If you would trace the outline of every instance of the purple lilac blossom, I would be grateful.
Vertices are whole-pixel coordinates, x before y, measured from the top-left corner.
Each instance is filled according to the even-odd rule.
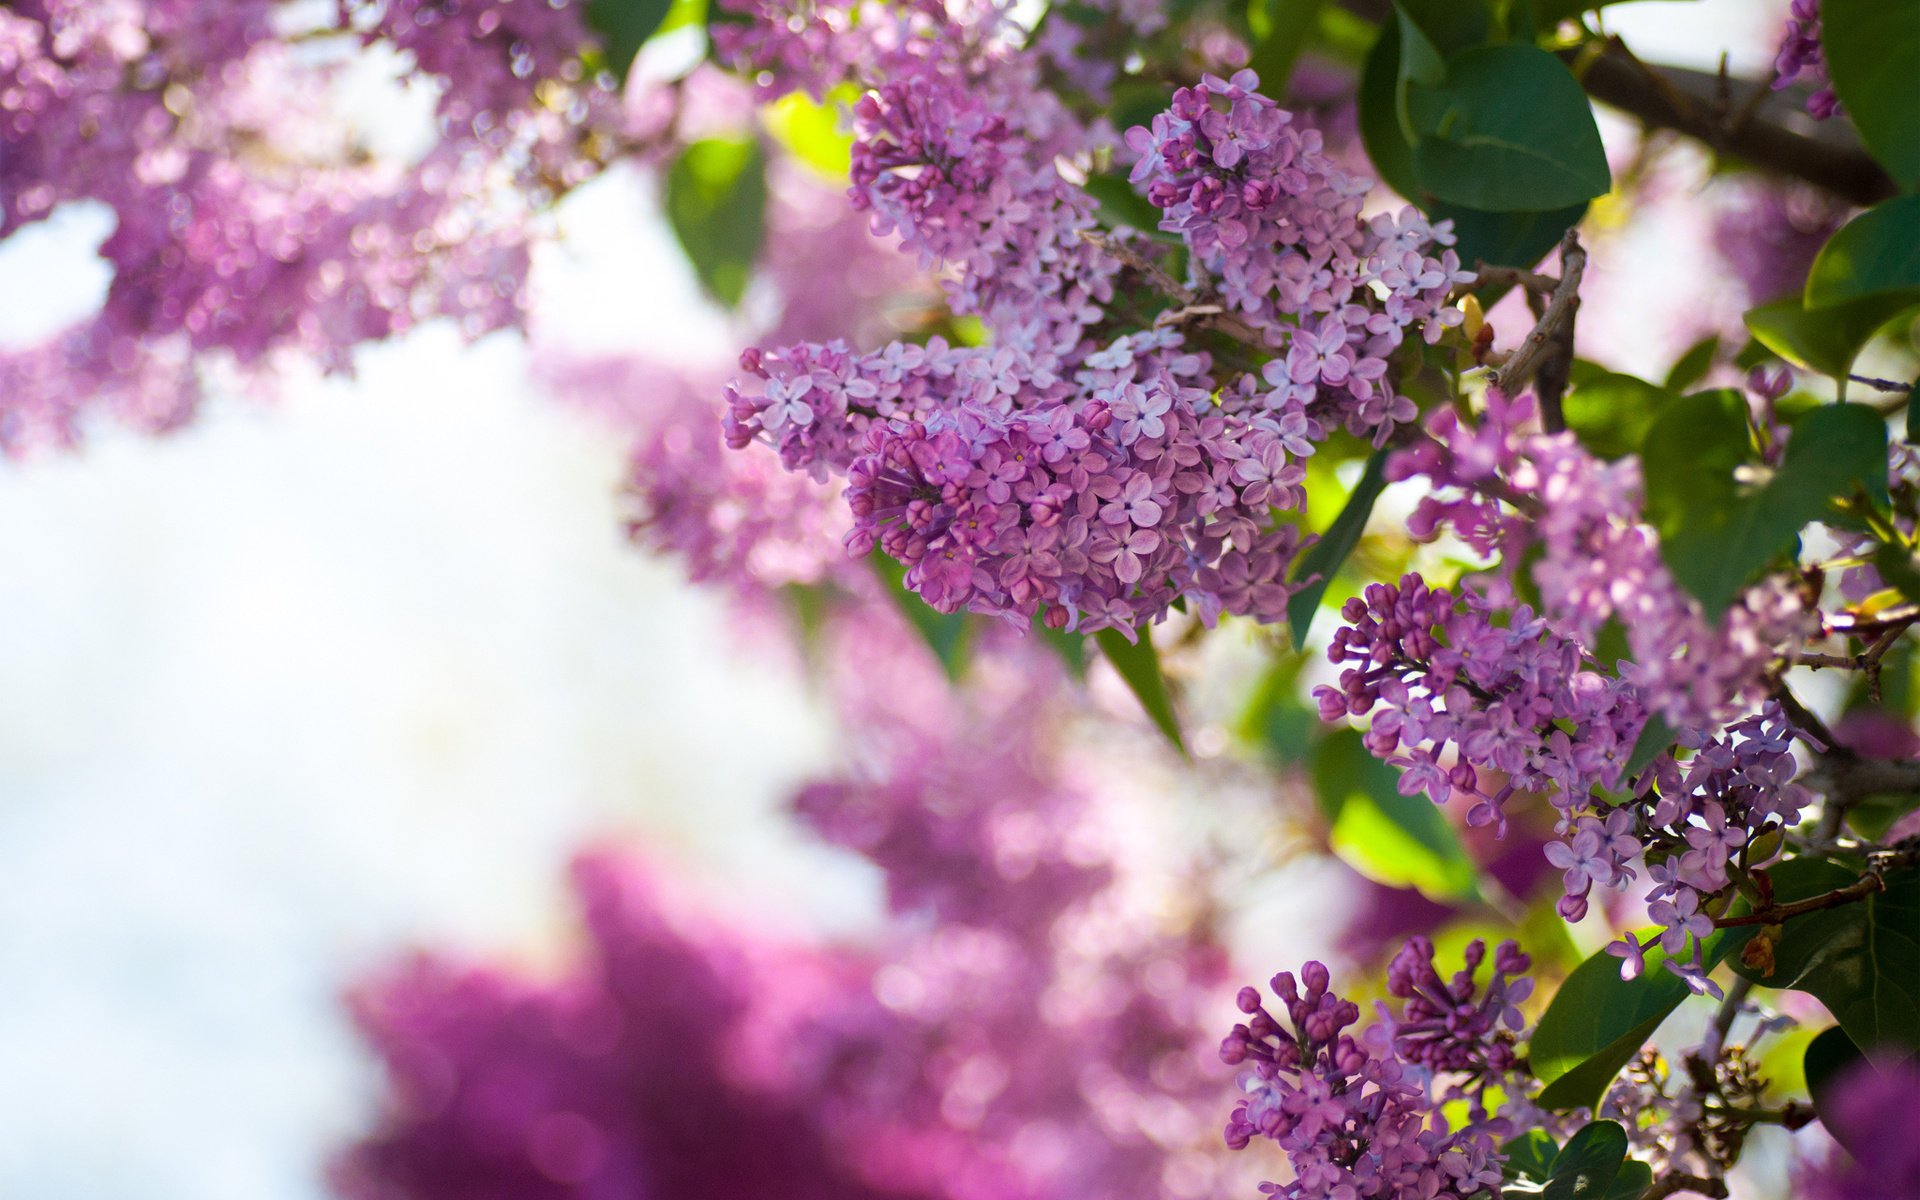
[[[1244,1067],[1240,1083],[1245,1093],[1225,1128],[1228,1146],[1241,1150],[1257,1138],[1272,1140],[1286,1152],[1293,1181],[1263,1184],[1261,1191],[1280,1200],[1350,1197],[1354,1200],[1464,1200],[1500,1190],[1500,1160],[1491,1123],[1472,1123],[1455,1133],[1441,1111],[1430,1063],[1485,1062],[1505,1058],[1502,1051],[1486,1049],[1488,1035],[1506,1024],[1506,978],[1500,976],[1486,1008],[1491,1023],[1476,1016],[1448,1028],[1429,1019],[1425,1009],[1446,989],[1430,992],[1431,945],[1412,945],[1396,962],[1397,994],[1414,997],[1404,1048],[1389,1023],[1358,1038],[1345,1031],[1359,1023],[1359,1006],[1332,993],[1327,967],[1308,961],[1298,977],[1283,971],[1269,982],[1285,1020],[1267,1010],[1257,989],[1242,988],[1237,1004],[1252,1019],[1235,1027],[1220,1047],[1223,1061]],[[1503,946],[1500,965],[1524,969],[1525,957]]]
[[[1797,85],[1812,89],[1805,105],[1806,111],[1817,119],[1828,119],[1840,111],[1840,104],[1832,87],[1821,43],[1820,0],[1793,0],[1775,62],[1774,90],[1782,90]]]

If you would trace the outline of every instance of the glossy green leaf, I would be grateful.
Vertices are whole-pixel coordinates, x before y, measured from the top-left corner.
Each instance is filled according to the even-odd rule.
[[[1670,390],[1630,375],[1610,371],[1576,362],[1569,389],[1561,404],[1567,426],[1587,449],[1604,458],[1617,459],[1640,449],[1658,416],[1675,396]]]
[[[950,680],[957,681],[965,674],[972,622],[965,613],[942,613],[927,604],[924,599],[905,586],[905,567],[876,547],[869,556],[869,562],[890,597],[939,662]]]
[[[1857,1045],[1870,1048],[1891,1043],[1920,1049],[1920,870],[1909,869],[1886,876],[1886,890],[1855,902],[1798,916],[1786,922],[1773,953],[1773,971],[1764,973],[1736,958],[1733,969],[1759,985],[1807,991],[1822,1002]],[[1777,902],[1786,903],[1815,897],[1854,884],[1860,873],[1848,867],[1821,859],[1797,858],[1769,870]],[[1742,927],[1740,942],[1753,935],[1751,927]]]
[[[1630,1159],[1623,1163],[1613,1183],[1604,1195],[1603,1200],[1640,1200],[1651,1186],[1654,1178],[1652,1169],[1647,1163]]]
[[[1594,1121],[1574,1133],[1555,1157],[1551,1173],[1542,1192],[1543,1200],[1589,1200],[1606,1196],[1620,1172],[1629,1146],[1625,1129],[1615,1121]]]
[[[588,26],[599,35],[607,66],[623,85],[641,46],[660,28],[672,7],[672,0],[590,0],[585,13]]]
[[[1316,749],[1313,776],[1320,807],[1331,823],[1330,844],[1337,855],[1365,877],[1395,887],[1411,887],[1436,900],[1456,900],[1477,897],[1476,868],[1436,805],[1423,794],[1404,796],[1398,790],[1399,772],[1369,754],[1358,731],[1345,727],[1323,738]]]
[[[1510,1183],[1517,1181],[1543,1185],[1550,1176],[1553,1162],[1559,1151],[1559,1147],[1552,1137],[1543,1130],[1536,1129],[1508,1141],[1500,1149],[1504,1157],[1503,1172],[1505,1179]]]
[[[1427,207],[1433,220],[1452,220],[1457,241],[1455,249],[1462,263],[1470,268],[1479,262],[1530,269],[1538,265],[1559,244],[1566,231],[1586,216],[1587,203],[1550,211],[1489,212],[1436,201]]]
[[[1664,382],[1664,387],[1673,392],[1683,393],[1691,389],[1703,379],[1712,366],[1720,350],[1720,339],[1718,335],[1710,335],[1691,346],[1675,363]]]
[[[1248,65],[1259,77],[1263,94],[1276,97],[1284,95],[1286,84],[1299,54],[1318,23],[1319,13],[1326,0],[1249,0],[1246,11],[1247,22],[1254,39]]]
[[[1400,37],[1397,20],[1383,22],[1379,35],[1363,63],[1357,90],[1358,122],[1362,143],[1372,166],[1383,182],[1407,200],[1418,201],[1421,193],[1413,171],[1412,144],[1401,125],[1398,114]]]
[[[1812,264],[1805,290],[1805,307],[1820,310],[1870,296],[1893,294],[1920,301],[1920,195],[1904,195],[1887,200],[1853,218],[1827,241]]]
[[[1609,191],[1611,177],[1588,98],[1563,62],[1551,53],[1529,44],[1506,43],[1471,47],[1447,58],[1444,81],[1435,85],[1411,77],[1406,84],[1406,110],[1415,138],[1413,165],[1420,187],[1438,200],[1487,211],[1544,211],[1571,208]]]
[[[1137,641],[1130,641],[1119,630],[1107,629],[1096,633],[1095,638],[1103,653],[1141,704],[1143,709],[1156,726],[1184,756],[1186,749],[1182,733],[1157,653],[1147,628],[1137,631]]]
[[[1767,485],[1743,495],[1731,469],[1742,459],[1731,454],[1746,438],[1744,418],[1730,411],[1737,400],[1706,392],[1669,407],[1674,419],[1663,416],[1647,437],[1646,454],[1648,509],[1662,535],[1661,553],[1677,581],[1716,618],[1754,575],[1793,544],[1802,527],[1826,514],[1833,499],[1863,487],[1871,494],[1884,496],[1886,485],[1886,431],[1883,417],[1860,405],[1824,405],[1807,414],[1796,426],[1780,470]],[[1712,423],[1709,437],[1687,437],[1704,414]],[[1738,441],[1731,432],[1738,421]]]
[[[1385,486],[1386,450],[1377,451],[1368,459],[1362,475],[1339,515],[1316,543],[1301,555],[1294,570],[1294,579],[1299,580],[1318,575],[1318,579],[1290,597],[1287,612],[1295,647],[1303,646],[1322,598],[1337,572],[1359,542],[1378,498]]]
[[[1823,0],[1820,12],[1821,41],[1833,87],[1865,143],[1902,188],[1920,188],[1920,86],[1920,0]]]
[[[1758,342],[1793,364],[1839,378],[1849,374],[1853,361],[1876,333],[1914,302],[1897,294],[1886,294],[1814,310],[1806,309],[1798,296],[1749,310],[1744,316],[1745,324]]]
[[[754,139],[709,139],[689,144],[669,170],[666,183],[666,207],[669,223],[706,291],[725,306],[735,307],[743,296],[765,235],[764,220],[767,196],[764,158]]]
[[[1662,967],[1665,956],[1657,946],[1646,953],[1646,969],[1636,980],[1621,979],[1621,959],[1601,951],[1584,961],[1565,979],[1538,1023],[1529,1046],[1529,1057],[1537,1077],[1546,1085],[1538,1100],[1545,1107],[1560,1110],[1596,1105],[1615,1076],[1690,993],[1686,983]],[[1704,956],[1710,969],[1725,951],[1725,941],[1717,936],[1709,939]]]

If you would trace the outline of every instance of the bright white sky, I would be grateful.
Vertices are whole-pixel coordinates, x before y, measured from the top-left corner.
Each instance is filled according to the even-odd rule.
[[[636,833],[713,883],[720,900],[844,929],[872,910],[871,880],[767,816],[790,783],[827,758],[828,733],[796,680],[739,654],[723,606],[623,544],[616,495],[625,449],[619,437],[533,393],[521,344],[503,336],[471,347],[435,328],[368,354],[359,380],[297,384],[279,405],[219,402],[189,431],[158,442],[106,430],[82,454],[0,471],[0,1195],[42,1200],[315,1200],[319,1157],[364,1119],[373,1077],[334,1006],[340,982],[403,945],[425,943],[539,956],[569,913],[559,877],[566,854],[593,832]],[[727,354],[729,333],[695,294],[638,181],[616,176],[570,202],[538,276],[546,335],[584,347]],[[0,345],[29,342],[89,310],[107,281],[90,249],[107,230],[101,214],[80,211],[0,245]],[[1770,7],[1728,1],[1610,9],[1612,23],[1674,62]]]

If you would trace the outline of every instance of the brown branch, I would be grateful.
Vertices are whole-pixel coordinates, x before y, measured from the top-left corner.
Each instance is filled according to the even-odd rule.
[[[1682,1173],[1671,1173],[1659,1179],[1642,1195],[1641,1200],[1662,1200],[1679,1192],[1693,1192],[1719,1200],[1724,1200],[1730,1194],[1724,1180],[1700,1177]]]
[[[1471,291],[1487,285],[1517,286],[1538,294],[1551,295],[1560,282],[1557,278],[1517,268],[1494,265],[1482,260],[1476,264],[1475,278],[1471,284],[1463,285],[1462,290]]]
[[[1757,925],[1779,925],[1795,917],[1842,906],[1860,901],[1871,895],[1885,891],[1886,883],[1878,871],[1870,871],[1854,883],[1817,896],[1783,905],[1768,905],[1747,915],[1715,918],[1715,929]]]
[[[1573,326],[1580,302],[1578,292],[1587,257],[1575,230],[1570,228],[1560,244],[1561,277],[1554,284],[1550,298],[1531,332],[1491,380],[1509,396],[1515,395],[1536,375],[1541,376],[1541,386],[1535,390],[1540,401],[1543,429],[1548,433],[1560,433],[1565,427],[1559,403],[1572,357]]]
[[[1213,297],[1203,295],[1177,281],[1154,261],[1101,230],[1085,229],[1078,233],[1082,240],[1124,265],[1142,274],[1155,289],[1179,303],[1180,308],[1157,318],[1157,324],[1192,323],[1213,329],[1238,342],[1270,353],[1273,349],[1253,328],[1231,313]]]
[[[1643,64],[1617,39],[1611,39],[1580,75],[1583,86],[1596,99],[1639,119],[1646,126],[1672,130],[1701,141],[1714,150],[1770,171],[1808,182],[1857,205],[1870,205],[1898,191],[1890,177],[1861,146],[1845,121],[1816,121],[1801,108],[1803,97],[1792,89],[1759,97],[1738,114],[1726,113],[1717,73]],[[1578,49],[1564,52],[1570,63],[1578,57]]]

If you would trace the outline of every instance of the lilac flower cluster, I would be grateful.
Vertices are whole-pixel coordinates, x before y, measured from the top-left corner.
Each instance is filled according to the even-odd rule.
[[[1234,1028],[1221,1046],[1221,1057],[1231,1065],[1247,1065],[1241,1079],[1246,1096],[1236,1107],[1225,1130],[1228,1144],[1238,1150],[1259,1136],[1284,1148],[1295,1177],[1289,1184],[1262,1184],[1262,1191],[1285,1200],[1338,1196],[1364,1200],[1437,1200],[1498,1194],[1502,1171],[1491,1128],[1478,1123],[1453,1133],[1428,1087],[1432,1076],[1376,1030],[1361,1040],[1344,1031],[1358,1023],[1359,1006],[1332,993],[1326,966],[1308,961],[1297,980],[1291,972],[1278,973],[1269,984],[1285,1015],[1285,1024],[1265,1007],[1256,988],[1242,988],[1237,1004],[1252,1020]],[[1445,1031],[1424,1029],[1409,1036],[1409,1047],[1423,1059],[1470,1060],[1481,1056]],[[1463,1042],[1482,1040],[1491,1030],[1470,1019],[1459,1026]],[[1418,971],[1410,960],[1399,969],[1409,992],[1419,994]],[[1495,1025],[1504,1021],[1505,1004],[1495,1000]]]
[[[1555,632],[1591,649],[1610,620],[1623,629],[1632,657],[1618,668],[1648,711],[1659,712],[1676,727],[1712,728],[1760,703],[1764,668],[1806,631],[1807,617],[1797,594],[1776,580],[1750,587],[1715,624],[1680,587],[1660,557],[1657,535],[1642,522],[1640,468],[1636,458],[1609,463],[1587,452],[1571,433],[1548,435],[1524,429],[1534,409],[1530,395],[1509,399],[1493,389],[1477,426],[1464,421],[1450,408],[1438,409],[1428,421],[1428,437],[1391,458],[1389,479],[1425,478],[1431,486],[1408,522],[1416,538],[1450,532],[1477,553],[1499,561],[1486,593],[1497,605],[1511,606],[1518,572],[1528,563],[1540,597],[1539,613]]]
[[[1205,359],[1181,352],[1173,334],[1125,337],[1088,359],[1071,382],[1046,375],[1016,350],[894,345],[874,355],[856,356],[837,344],[795,347],[779,356],[750,352],[742,363],[763,380],[757,395],[730,388],[729,440],[736,446],[757,439],[774,442],[790,469],[845,464],[854,527],[847,544],[857,554],[876,545],[908,565],[907,584],[942,611],[968,610],[1028,619],[1042,612],[1056,628],[1128,630],[1162,616],[1177,599],[1190,599],[1205,620],[1227,611],[1277,621],[1297,584],[1285,579],[1299,544],[1296,526],[1275,523],[1270,510],[1299,508],[1304,472],[1295,459],[1310,453],[1319,429],[1298,410],[1271,412],[1242,393],[1220,405],[1199,385]],[[1084,400],[1065,402],[1069,386]]]
[[[1461,269],[1448,222],[1431,227],[1412,206],[1365,222],[1359,217],[1371,181],[1344,172],[1325,151],[1320,131],[1300,127],[1271,100],[1256,93],[1257,76],[1240,71],[1229,82],[1209,75],[1199,87],[1178,89],[1169,111],[1128,132],[1127,144],[1138,157],[1130,178],[1165,215],[1160,228],[1180,234],[1192,251],[1192,266],[1214,278],[1220,297],[1282,353],[1265,369],[1276,399],[1339,418],[1351,432],[1383,444],[1394,428],[1415,417],[1413,402],[1393,391],[1386,359],[1412,330],[1433,341],[1463,316],[1446,302],[1454,286],[1473,277]]]
[[[1828,119],[1840,111],[1840,104],[1832,87],[1820,40],[1820,0],[1793,0],[1775,63],[1774,90],[1780,90],[1802,84],[1813,89],[1806,103],[1806,111],[1817,119]]]
[[[1533,980],[1524,977],[1532,962],[1514,941],[1503,942],[1494,953],[1492,973],[1482,993],[1474,977],[1486,957],[1486,942],[1477,938],[1467,945],[1462,969],[1447,980],[1435,968],[1433,943],[1424,936],[1415,936],[1394,956],[1388,968],[1388,993],[1405,1001],[1401,1017],[1392,1023],[1394,1049],[1407,1061],[1419,1064],[1433,1074],[1461,1077],[1460,1093],[1474,1097],[1476,1120],[1485,1120],[1484,1094],[1488,1087],[1507,1085],[1513,1073],[1525,1070],[1514,1045],[1526,1022],[1518,1006],[1532,996]]]
[[[1647,715],[1633,688],[1594,669],[1576,642],[1557,633],[1525,605],[1513,610],[1504,626],[1484,597],[1431,588],[1415,573],[1398,584],[1374,584],[1346,604],[1327,656],[1336,664],[1349,663],[1338,684],[1314,691],[1323,720],[1371,715],[1365,741],[1372,754],[1402,768],[1401,793],[1425,792],[1437,803],[1446,803],[1456,791],[1473,798],[1469,823],[1504,825],[1503,807],[1516,792],[1549,792],[1564,810],[1582,806],[1593,787],[1618,787],[1620,774]]]
[[[1684,761],[1662,754],[1640,784],[1637,804],[1614,812],[1631,815],[1635,826],[1629,834],[1600,844],[1575,838],[1569,877],[1577,870],[1600,884],[1631,877],[1625,857],[1644,848],[1653,884],[1647,912],[1662,930],[1643,941],[1630,933],[1607,948],[1623,959],[1622,976],[1635,977],[1644,970],[1644,953],[1658,943],[1665,956],[1665,965],[1697,990],[1719,993],[1706,977],[1700,951],[1715,925],[1705,909],[1734,885],[1734,871],[1764,866],[1775,851],[1754,851],[1766,836],[1796,826],[1812,796],[1794,780],[1799,770],[1791,745],[1808,736],[1794,729],[1778,705],[1770,702],[1761,712],[1730,725],[1717,737],[1707,738],[1695,731],[1680,731],[1680,743],[1693,751]]]
[[[75,200],[111,207],[117,224],[99,251],[115,271],[101,312],[42,346],[19,352],[7,371],[27,387],[0,398],[0,438],[9,453],[71,442],[87,407],[47,381],[44,364],[55,360],[126,401],[105,403],[156,429],[185,420],[199,394],[202,364],[230,362],[250,381],[290,352],[343,371],[355,346],[446,316],[473,336],[522,320],[528,256],[527,190],[544,195],[584,177],[570,132],[585,120],[588,85],[577,85],[568,104],[540,90],[566,74],[587,36],[577,6],[498,2],[446,5],[351,3],[309,32],[403,41],[420,69],[445,76],[441,137],[419,162],[406,165],[366,154],[335,102],[339,58],[275,35],[273,2],[197,5],[174,0],[32,0],[0,10],[0,237]],[[499,188],[502,168],[521,171],[518,188]]]

